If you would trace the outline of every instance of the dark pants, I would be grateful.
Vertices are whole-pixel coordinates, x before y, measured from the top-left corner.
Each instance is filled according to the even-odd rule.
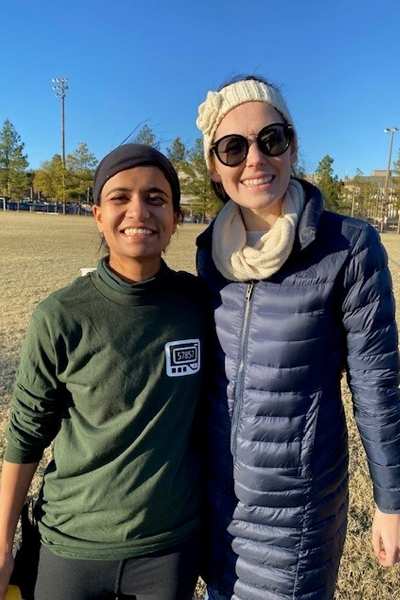
[[[134,600],[191,600],[195,589],[199,571],[200,547],[199,535],[171,549],[150,555],[118,561],[108,560],[83,560],[57,557],[45,547],[41,548],[40,554],[38,576],[35,591],[35,600],[112,600],[116,598]]]

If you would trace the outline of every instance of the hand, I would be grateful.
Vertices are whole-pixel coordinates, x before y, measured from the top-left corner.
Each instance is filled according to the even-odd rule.
[[[390,514],[384,513],[377,508],[375,514],[372,527],[372,540],[374,553],[382,566],[387,567],[391,566],[400,561],[400,514]]]
[[[3,551],[0,555],[0,600],[4,600],[7,590],[10,578],[13,570],[14,564],[14,560],[11,552],[3,553]]]

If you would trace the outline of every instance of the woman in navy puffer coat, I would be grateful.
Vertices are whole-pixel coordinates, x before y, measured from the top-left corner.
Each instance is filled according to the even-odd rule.
[[[400,542],[400,424],[398,340],[394,314],[394,302],[386,255],[376,230],[365,222],[324,211],[320,191],[309,183],[291,178],[290,170],[297,156],[297,136],[287,107],[278,90],[261,79],[252,77],[236,81],[216,92],[210,92],[200,108],[197,124],[204,134],[205,155],[216,193],[227,202],[212,225],[198,239],[198,272],[211,289],[217,336],[207,414],[207,539],[204,575],[210,600],[330,600],[333,596],[346,530],[348,499],[348,451],[346,423],[341,397],[341,377],[345,370],[352,394],[355,416],[368,458],[377,508],[373,526],[373,548],[381,564],[388,567],[398,561]]]

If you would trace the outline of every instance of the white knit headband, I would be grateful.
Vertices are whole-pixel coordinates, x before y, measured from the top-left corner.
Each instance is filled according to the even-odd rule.
[[[290,113],[282,96],[278,90],[273,87],[254,79],[249,80],[244,80],[234,83],[223,88],[218,92],[210,91],[207,95],[206,99],[199,107],[198,111],[199,115],[196,122],[197,127],[202,131],[204,142],[204,152],[205,160],[209,169],[211,166],[210,148],[214,140],[214,135],[219,124],[225,115],[234,108],[244,103],[257,101],[266,103],[270,105],[280,112],[288,124],[293,124]],[[295,144],[297,137],[295,133]]]

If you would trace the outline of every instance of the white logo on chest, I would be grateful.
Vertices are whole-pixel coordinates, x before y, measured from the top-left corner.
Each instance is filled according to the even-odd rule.
[[[200,368],[200,339],[188,339],[186,340],[173,341],[165,344],[166,364],[166,372],[169,377],[176,377],[190,375],[198,372]]]

